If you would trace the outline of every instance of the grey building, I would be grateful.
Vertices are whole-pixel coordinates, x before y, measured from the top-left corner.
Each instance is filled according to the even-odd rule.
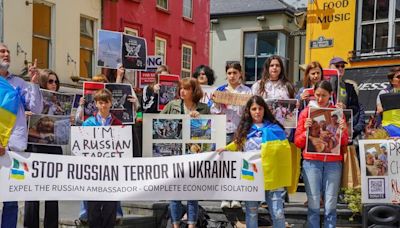
[[[246,79],[246,84],[251,84],[260,79],[263,68],[264,61],[271,55],[275,54],[281,56],[285,61],[287,74],[292,81],[298,81],[300,77],[299,65],[304,63],[304,53],[305,33],[299,32],[299,27],[295,22],[295,15],[299,12],[295,8],[280,0],[211,0],[210,20],[211,26],[210,33],[210,60],[211,66],[216,73],[217,77],[216,86],[225,83],[225,63],[231,61],[240,61],[244,68]]]

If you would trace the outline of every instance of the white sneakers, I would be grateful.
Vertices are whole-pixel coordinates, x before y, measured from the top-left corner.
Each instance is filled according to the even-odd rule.
[[[241,208],[242,206],[240,202],[239,201],[235,201],[235,200],[233,201],[222,201],[221,206],[221,208]]]

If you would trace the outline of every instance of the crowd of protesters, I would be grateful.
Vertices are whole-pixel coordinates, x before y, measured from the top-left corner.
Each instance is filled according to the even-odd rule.
[[[302,88],[296,90],[292,82],[288,80],[282,59],[278,56],[271,56],[264,62],[262,77],[250,87],[246,86],[242,66],[237,62],[227,64],[225,68],[226,76],[226,84],[216,87],[216,90],[231,93],[253,95],[245,106],[216,103],[212,98],[205,103],[201,103],[203,95],[202,86],[213,86],[215,79],[214,72],[209,66],[201,65],[196,68],[192,78],[180,79],[177,97],[168,103],[161,114],[184,114],[196,119],[199,115],[216,114],[226,115],[226,135],[227,147],[217,149],[218,154],[224,151],[245,151],[258,150],[263,155],[262,159],[269,159],[266,152],[269,148],[267,141],[271,135],[279,139],[287,141],[287,148],[292,144],[302,151],[302,176],[306,189],[308,213],[308,227],[320,227],[320,206],[324,208],[324,227],[335,227],[337,215],[336,209],[340,185],[344,149],[346,145],[356,143],[358,139],[362,138],[366,123],[366,118],[363,105],[359,103],[356,85],[343,79],[347,62],[339,57],[332,58],[327,67],[338,70],[337,82],[324,80],[322,64],[315,61],[308,64],[304,74]],[[8,71],[11,61],[10,52],[6,45],[0,43],[0,77],[18,90],[23,101],[19,104],[16,123],[7,146],[0,146],[0,155],[4,155],[8,151],[62,154],[62,148],[55,146],[47,146],[27,145],[27,116],[42,113],[43,103],[40,88],[57,92],[60,87],[60,81],[56,73],[47,69],[37,69],[35,64],[29,67],[30,83]],[[309,107],[318,108],[351,109],[353,113],[353,139],[349,140],[346,122],[344,118],[336,120],[336,126],[342,133],[339,139],[342,146],[339,156],[331,155],[311,154],[306,152],[307,129],[312,128],[313,122],[309,115]],[[113,227],[122,215],[120,202],[94,201],[82,202],[80,216],[81,222],[87,222],[90,227]],[[112,98],[110,91],[103,89],[95,92],[94,99],[98,112],[82,123],[83,107],[85,100],[81,99],[74,123],[86,126],[98,126],[121,125],[121,121],[110,113]],[[298,99],[299,118],[296,130],[285,129],[268,108],[265,99]],[[157,75],[170,74],[168,66],[160,66],[156,72],[156,81],[144,88],[141,103],[134,93],[128,100],[133,103],[134,114],[142,104],[143,113],[158,113],[158,99],[160,87]],[[266,189],[265,198],[272,218],[274,228],[285,228],[285,218],[283,210],[285,190],[286,185],[277,182],[270,188]],[[396,93],[400,91],[400,66],[392,70],[388,76],[390,86],[380,92],[377,98],[377,116],[383,112],[380,95],[388,93]],[[18,206],[17,202],[4,202],[2,213],[2,228],[12,228],[17,226]],[[25,202],[24,227],[33,228],[39,227],[39,202]],[[56,201],[45,202],[45,212],[44,227],[58,227],[58,205]],[[260,202],[245,201],[246,225],[250,228],[258,227],[257,213]],[[102,82],[131,83],[124,75],[123,65],[109,76],[98,75],[96,80]],[[181,201],[171,201],[170,210],[173,226],[179,227],[183,214]],[[198,216],[198,202],[194,200],[187,203],[187,224],[191,227],[195,227]],[[241,208],[242,204],[238,201],[223,201],[221,207]],[[269,168],[271,173],[283,171],[281,164],[274,163]],[[264,170],[267,187],[271,177]]]

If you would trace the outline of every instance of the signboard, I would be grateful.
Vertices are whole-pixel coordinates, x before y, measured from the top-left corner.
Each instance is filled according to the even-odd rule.
[[[164,64],[163,57],[161,56],[148,56],[147,59],[147,70],[157,69],[158,67]]]
[[[327,39],[323,36],[319,36],[317,40],[311,40],[310,43],[310,48],[323,48],[332,47],[333,45],[333,39]]]

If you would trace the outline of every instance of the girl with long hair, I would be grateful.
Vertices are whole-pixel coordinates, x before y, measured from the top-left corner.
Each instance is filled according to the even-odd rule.
[[[310,97],[314,94],[310,94],[310,93],[307,89],[313,88],[315,84],[321,81],[323,77],[323,71],[322,67],[319,62],[315,61],[313,61],[307,65],[306,69],[304,73],[303,83],[303,87],[300,88],[295,98],[299,101],[300,105],[299,110],[300,111],[305,108],[310,100]]]
[[[273,222],[273,228],[285,228],[285,220],[283,206],[284,202],[282,197],[283,191],[283,187],[291,185],[291,175],[284,171],[290,170],[290,165],[291,155],[290,146],[283,127],[275,118],[267,106],[263,98],[259,96],[252,96],[247,103],[238,128],[235,134],[233,142],[229,144],[224,148],[217,149],[217,153],[225,150],[249,152],[250,151],[260,151],[263,162],[265,183],[265,196]],[[245,201],[246,213],[246,227],[251,228],[258,228],[258,210],[259,202],[255,201]],[[274,140],[280,140],[281,145],[276,148],[269,147],[268,141]]]

